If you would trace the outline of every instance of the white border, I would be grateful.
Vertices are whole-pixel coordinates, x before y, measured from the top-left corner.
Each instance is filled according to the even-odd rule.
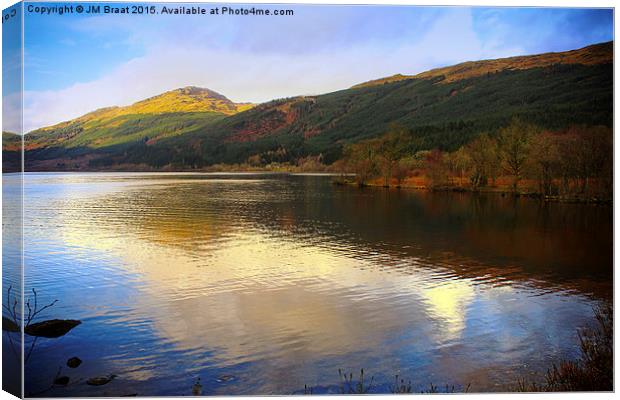
[[[588,1],[578,0],[505,0],[477,0],[473,1],[459,0],[449,0],[442,2],[431,0],[330,0],[317,0],[311,1],[297,0],[275,0],[267,1],[245,0],[230,0],[222,1],[208,0],[203,3],[253,3],[257,4],[266,3],[299,4],[329,4],[358,5],[362,4],[387,5],[469,6],[496,6],[519,7],[560,7],[615,8],[617,2],[608,0],[592,0]],[[519,399],[552,399],[583,400],[585,396],[590,400],[607,399],[616,398],[616,393],[552,393],[532,394],[520,393],[502,394],[487,393],[483,394],[455,394],[449,396],[466,396],[466,399],[478,399],[493,400],[506,398]],[[223,399],[271,399],[275,396],[224,396]],[[616,160],[614,156],[614,199],[620,183],[620,179],[616,165]],[[619,245],[615,240],[615,229],[619,220],[619,213],[614,205],[614,256]],[[619,381],[618,357],[614,359],[614,382],[616,388]],[[614,62],[614,100],[617,96],[618,87],[615,83],[618,69],[618,63]],[[0,0],[0,9],[4,9],[16,3],[16,1]],[[619,277],[615,272],[615,257],[614,259],[614,305],[615,303],[615,290],[618,286]],[[371,395],[372,399],[395,399],[394,395]],[[620,138],[614,137],[614,154],[619,154]],[[16,398],[5,392],[0,391],[0,400],[7,400]],[[329,399],[350,398],[354,396],[329,395]],[[140,2],[169,3],[174,1],[158,0],[146,0]],[[420,395],[413,395],[417,399],[428,399],[435,395]],[[615,101],[614,102],[614,136],[616,124]],[[277,396],[277,398],[292,399],[296,396]],[[164,397],[168,399],[182,399],[185,397]],[[617,310],[614,306],[614,319],[617,320]],[[616,27],[614,23],[614,40],[616,36]],[[2,111],[0,106],[0,122],[2,118]],[[0,65],[3,59],[0,51]],[[2,88],[2,83],[0,79],[0,93]],[[144,399],[154,398],[152,397],[140,397]],[[2,251],[0,245],[0,261]],[[0,28],[0,42],[2,37]],[[0,210],[2,205],[0,198]],[[106,0],[111,2],[117,0]]]

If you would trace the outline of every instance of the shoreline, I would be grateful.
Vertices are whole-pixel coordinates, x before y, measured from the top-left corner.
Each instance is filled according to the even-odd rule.
[[[421,190],[433,192],[445,192],[479,194],[497,194],[503,197],[527,198],[544,202],[601,205],[613,206],[613,199],[603,199],[595,197],[588,197],[553,195],[543,195],[539,193],[522,189],[515,193],[509,188],[495,186],[475,189],[461,185],[445,185],[433,187],[423,184],[407,182],[400,184],[391,184],[387,185],[371,181],[363,184],[351,180],[333,179],[332,185],[366,188],[378,188],[395,190]],[[228,174],[235,175],[287,175],[310,176],[322,176],[338,178],[355,176],[355,173],[346,173],[326,171],[301,171],[297,168],[281,168],[271,169],[267,168],[241,169],[227,169],[217,168],[168,170],[164,169],[140,168],[130,169],[84,170],[38,170],[3,172],[3,174],[38,174],[55,173],[64,174],[83,173],[88,174],[99,173],[112,174],[116,173],[137,174],[161,174],[224,175]]]
[[[397,190],[416,190],[434,192],[446,192],[476,194],[496,194],[502,197],[525,198],[546,202],[565,203],[579,204],[602,205],[613,206],[613,199],[586,198],[580,197],[572,197],[556,195],[551,196],[533,192],[522,191],[514,192],[510,190],[497,187],[486,187],[477,189],[461,186],[445,186],[431,187],[424,185],[413,185],[409,184],[395,185],[389,185],[374,183],[366,183],[362,184],[352,181],[335,181],[331,183],[340,186],[346,186],[362,188],[375,188]]]

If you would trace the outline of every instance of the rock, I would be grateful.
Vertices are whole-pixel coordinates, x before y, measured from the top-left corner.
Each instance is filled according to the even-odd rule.
[[[88,379],[86,383],[89,385],[94,386],[101,386],[106,384],[113,380],[116,376],[117,375],[111,375],[107,376],[104,376],[96,377]]]
[[[200,378],[197,378],[196,382],[195,383],[192,388],[192,395],[195,396],[201,396],[202,394],[202,386],[200,382]]]
[[[68,359],[67,363],[66,363],[69,368],[77,368],[82,362],[83,361],[79,358],[77,357],[73,357],[69,359]]]
[[[3,316],[2,319],[2,330],[10,332],[20,332],[20,329],[18,325],[12,320]]]
[[[31,324],[25,328],[25,333],[32,336],[51,338],[55,338],[63,336],[75,327],[81,323],[81,321],[75,320],[63,320],[55,319],[53,320],[49,320],[33,324]]]
[[[235,377],[231,375],[221,375],[221,376],[217,378],[217,382],[221,382],[219,383],[231,381],[235,379]]]
[[[54,385],[67,386],[70,380],[71,379],[67,376],[63,376],[56,378],[54,381]]]

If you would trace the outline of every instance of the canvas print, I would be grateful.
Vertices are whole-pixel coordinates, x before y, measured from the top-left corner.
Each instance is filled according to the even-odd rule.
[[[19,397],[287,395],[613,391],[613,8],[286,4],[45,2],[25,1],[3,10],[2,231],[2,335],[3,389]]]

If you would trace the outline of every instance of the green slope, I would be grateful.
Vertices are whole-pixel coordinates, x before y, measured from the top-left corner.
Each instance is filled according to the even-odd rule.
[[[75,119],[31,132],[27,136],[26,149],[51,147],[74,148],[82,146],[93,148],[102,148],[142,140],[153,143],[162,138],[179,135],[225,116],[234,114],[248,108],[248,104],[235,104],[225,97],[208,89],[193,87],[185,87],[161,94],[125,107],[110,107],[97,110]]]

